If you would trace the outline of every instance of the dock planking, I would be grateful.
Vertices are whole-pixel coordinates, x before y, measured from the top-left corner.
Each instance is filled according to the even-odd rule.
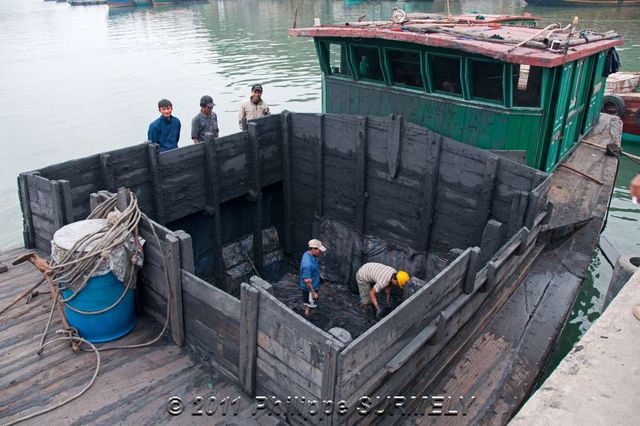
[[[253,416],[252,398],[242,392],[240,387],[206,364],[195,361],[186,350],[172,344],[166,334],[161,340],[148,347],[125,350],[101,351],[101,369],[93,386],[81,397],[60,408],[31,420],[25,424],[94,423],[109,424],[176,423],[214,423],[232,420],[244,424],[277,424],[278,421],[267,416]],[[0,316],[0,423],[5,424],[64,400],[78,392],[89,382],[95,368],[95,356],[93,352],[73,353],[65,343],[48,346],[39,358],[36,354],[41,334],[44,330],[51,306],[51,299],[45,283],[37,289],[44,294],[37,295],[26,305],[23,299]],[[22,248],[14,247],[0,251],[0,263],[7,265],[10,270],[0,275],[0,309],[10,303],[22,292],[42,278],[42,274],[29,263],[11,266],[13,259],[28,251]],[[213,395],[219,400],[227,396],[243,398],[238,415],[231,415],[234,411],[230,409],[226,417],[219,409],[214,415],[192,416],[193,398],[199,395],[205,397]],[[135,330],[116,342],[120,345],[142,343],[153,339],[161,331],[161,325],[145,316],[139,316]],[[170,416],[166,410],[166,402],[170,396],[180,396],[185,404],[185,411],[179,416]],[[56,312],[46,341],[56,338],[55,330],[62,327],[60,318]]]

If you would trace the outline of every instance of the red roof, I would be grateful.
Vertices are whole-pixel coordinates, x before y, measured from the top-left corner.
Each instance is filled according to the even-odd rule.
[[[566,29],[546,29],[512,26],[502,26],[498,24],[457,24],[409,21],[402,24],[394,24],[390,22],[357,22],[340,25],[317,26],[306,28],[290,29],[288,35],[299,37],[333,37],[390,40],[428,46],[453,49],[488,56],[505,62],[546,67],[553,67],[585,57],[604,50],[623,44],[623,38],[614,32],[600,33],[575,31],[571,33]],[[554,51],[547,47],[553,40],[557,40]],[[518,43],[531,39],[523,46],[515,47]],[[567,42],[571,44],[565,53],[565,46]]]

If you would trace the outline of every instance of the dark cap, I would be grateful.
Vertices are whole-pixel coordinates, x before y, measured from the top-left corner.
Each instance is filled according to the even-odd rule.
[[[208,106],[215,106],[215,104],[213,101],[212,97],[208,95],[205,95],[201,97],[200,101],[200,105],[201,107]]]
[[[263,90],[262,85],[258,84],[254,84],[251,88],[251,92],[258,90],[262,92]]]
[[[158,103],[158,108],[167,107],[171,107],[172,105],[172,103],[167,99],[161,99]]]

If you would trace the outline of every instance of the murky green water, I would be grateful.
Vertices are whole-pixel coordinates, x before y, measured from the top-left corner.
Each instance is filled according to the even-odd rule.
[[[0,141],[0,247],[21,242],[21,220],[15,178],[19,172],[78,157],[145,141],[148,123],[157,116],[156,101],[165,96],[173,101],[175,115],[183,121],[181,144],[189,143],[190,118],[197,113],[199,98],[204,94],[213,95],[222,135],[237,131],[236,115],[241,102],[248,94],[250,85],[258,81],[265,85],[264,97],[275,113],[285,109],[304,112],[320,110],[320,73],[312,43],[309,39],[291,39],[286,35],[296,12],[298,26],[312,25],[315,16],[325,23],[353,20],[366,13],[366,20],[389,19],[392,8],[397,5],[408,11],[446,11],[446,1],[429,2],[273,0],[222,0],[159,8],[145,8],[111,11],[105,6],[70,7],[66,4],[39,0],[0,0],[0,98],[4,103],[0,111],[3,136]],[[575,14],[579,16],[581,28],[614,29],[625,36],[626,44],[619,50],[624,70],[640,70],[640,8],[541,8],[516,0],[452,1],[451,12],[518,13],[528,11],[543,17],[543,25],[555,22],[569,23]],[[623,159],[611,209],[606,234],[622,253],[639,253],[640,210],[628,200],[627,184],[639,166]],[[590,278],[585,286],[567,331],[570,336],[565,348],[599,315],[611,267],[595,253]]]

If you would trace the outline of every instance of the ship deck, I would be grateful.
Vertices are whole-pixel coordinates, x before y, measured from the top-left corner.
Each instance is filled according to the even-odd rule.
[[[180,424],[207,423],[276,424],[277,420],[261,416],[254,416],[250,398],[218,372],[191,358],[187,350],[176,346],[164,337],[151,346],[137,349],[107,351],[101,352],[100,371],[93,386],[79,398],[53,411],[20,424],[152,424],[165,423]],[[94,352],[74,352],[64,343],[56,343],[44,349],[42,356],[35,355],[49,315],[52,301],[45,282],[37,290],[41,292],[28,303],[23,299],[0,316],[0,423],[6,424],[62,401],[83,389],[90,380],[97,364]],[[11,267],[13,259],[28,251],[18,247],[0,251],[0,263],[9,267],[8,271],[0,274],[0,309],[4,308],[30,287],[42,279],[42,274],[27,262]],[[225,416],[220,408],[212,415],[194,416],[192,400],[199,395],[206,397],[213,395],[219,399],[242,397],[238,415],[231,407]],[[139,316],[135,330],[117,342],[123,345],[147,342],[158,335],[162,325],[144,316]],[[167,411],[167,400],[173,396],[181,397],[186,408],[179,416],[170,416]],[[62,326],[60,315],[56,312],[46,341],[56,338],[55,331]]]

